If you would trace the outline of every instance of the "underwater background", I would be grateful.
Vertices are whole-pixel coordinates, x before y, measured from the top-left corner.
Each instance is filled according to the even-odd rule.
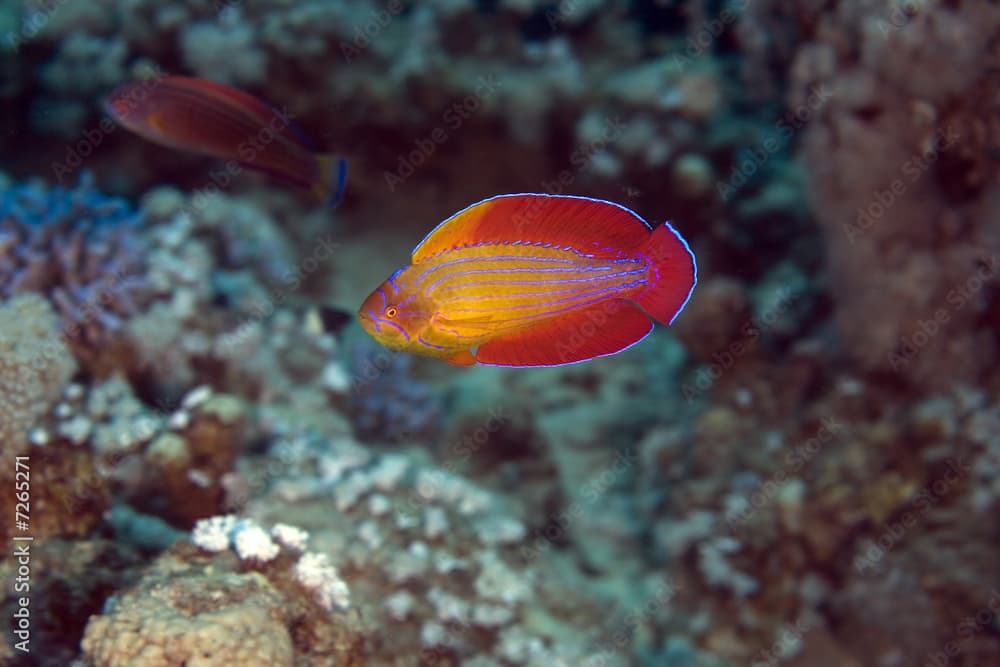
[[[1000,665],[1000,4],[987,0],[344,0],[0,0],[0,510],[3,665],[86,666],[701,667],[968,667]],[[475,201],[515,191],[583,195],[618,202],[655,224],[670,220],[698,258],[699,284],[677,321],[621,354],[556,368],[459,367],[382,348],[353,321],[357,308],[438,222]],[[137,80],[153,88],[165,74],[185,74],[230,85],[267,100],[350,166],[345,197],[335,211],[271,175],[146,142],[108,117],[103,101],[116,86]]]

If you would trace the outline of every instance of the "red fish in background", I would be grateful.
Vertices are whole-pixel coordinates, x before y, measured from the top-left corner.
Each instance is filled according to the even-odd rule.
[[[685,241],[668,222],[654,230],[634,212],[616,203],[583,197],[536,194],[515,194],[495,196],[462,210],[436,227],[413,251],[411,263],[395,272],[365,300],[359,312],[360,323],[370,335],[389,348],[440,358],[457,365],[555,366],[613,354],[632,346],[652,332],[655,321],[671,324],[686,304],[697,282],[695,257]]]
[[[343,195],[346,179],[346,161],[333,156],[317,154],[312,141],[294,124],[289,115],[240,90],[207,80],[181,76],[164,76],[152,80],[127,83],[114,90],[106,101],[106,111],[121,125],[150,141],[175,149],[214,157],[273,174],[309,190],[331,206],[335,206]]]

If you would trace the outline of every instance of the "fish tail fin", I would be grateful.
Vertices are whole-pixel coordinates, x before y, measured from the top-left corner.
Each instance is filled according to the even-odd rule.
[[[320,175],[312,190],[329,208],[334,209],[338,206],[343,197],[346,188],[347,170],[347,163],[344,158],[334,155],[318,155],[317,159],[320,169]]]
[[[670,325],[686,304],[697,282],[697,269],[694,255],[687,243],[669,223],[666,222],[651,233],[649,238],[639,251],[640,256],[645,257],[649,262],[646,287],[634,299],[652,318]]]

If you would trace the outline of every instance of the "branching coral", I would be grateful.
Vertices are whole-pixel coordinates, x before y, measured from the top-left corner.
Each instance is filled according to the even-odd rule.
[[[105,196],[94,188],[92,176],[85,172],[75,188],[47,187],[34,183],[13,186],[0,191],[0,299],[27,292],[39,293],[47,297],[62,317],[62,328],[68,343],[78,357],[90,358],[121,329],[125,320],[139,311],[152,296],[152,290],[144,276],[145,248],[136,231],[142,217],[123,200]]]
[[[242,402],[229,395],[215,394],[206,388],[196,389],[188,394],[176,410],[147,406],[136,397],[128,383],[117,376],[88,389],[75,384],[68,387],[57,410],[57,419],[45,437],[67,441],[79,449],[87,448],[97,463],[100,478],[93,483],[102,487],[106,484],[120,497],[142,509],[181,524],[187,524],[220,510],[226,501],[223,479],[232,469],[243,443],[246,416]]]

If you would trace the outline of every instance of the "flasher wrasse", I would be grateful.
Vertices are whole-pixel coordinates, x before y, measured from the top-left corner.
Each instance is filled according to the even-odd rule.
[[[280,111],[244,91],[208,80],[181,76],[164,76],[154,79],[127,83],[114,90],[106,101],[106,110],[119,124],[150,141],[174,149],[210,156],[276,175],[294,184],[312,191],[318,197],[332,206],[339,202],[346,182],[346,163],[343,159],[315,153],[313,142],[292,120],[287,111]]]
[[[362,303],[358,318],[367,332],[388,348],[441,358],[457,365],[554,366],[617,353],[639,342],[654,329],[654,320],[670,324],[687,303],[696,283],[696,262],[689,246],[668,222],[654,230],[632,210],[612,202],[582,197],[538,194],[510,194],[489,198],[462,210],[440,224],[413,250],[411,264],[396,271]]]

